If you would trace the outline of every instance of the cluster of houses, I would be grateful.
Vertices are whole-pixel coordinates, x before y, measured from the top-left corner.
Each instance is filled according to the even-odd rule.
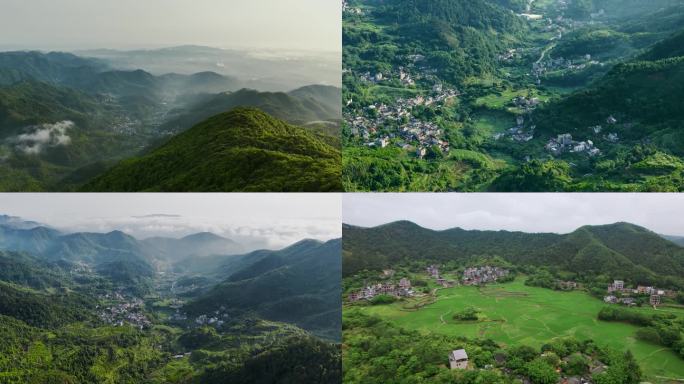
[[[364,140],[364,146],[384,148],[393,142],[401,148],[408,151],[415,151],[416,157],[423,158],[428,152],[428,148],[437,147],[443,153],[449,152],[449,142],[443,138],[443,131],[433,122],[423,121],[412,114],[414,108],[420,106],[428,107],[442,105],[451,99],[460,95],[457,89],[446,87],[432,74],[433,70],[421,67],[419,73],[412,73],[408,67],[399,67],[398,70],[387,73],[373,73],[367,72],[359,75],[360,81],[376,84],[399,80],[403,86],[414,86],[418,80],[433,83],[432,88],[427,95],[419,95],[409,98],[398,98],[389,105],[382,103],[376,103],[366,107],[364,113],[348,110],[344,111],[344,119],[353,136]],[[411,55],[406,58],[414,63],[408,66],[415,68],[415,63],[424,61],[424,55]],[[347,106],[352,104],[353,100],[347,100]],[[387,130],[382,128],[391,128],[391,133]]]
[[[502,133],[498,133],[494,135],[494,139],[498,140],[503,137],[509,136],[513,141],[520,142],[528,142],[534,138],[534,132],[537,126],[531,125],[527,130],[524,125],[525,119],[523,115],[518,115],[516,118],[516,126],[509,128],[506,132]]]
[[[508,275],[509,275],[510,271],[499,267],[485,266],[481,267],[472,267],[464,269],[462,281],[464,285],[480,285],[495,282],[499,279]]]
[[[575,141],[570,133],[563,134],[559,134],[556,138],[551,138],[546,144],[545,149],[553,155],[556,156],[566,152],[577,153],[586,153],[590,156],[596,156],[601,153],[600,149],[596,148],[591,140],[581,141]],[[617,143],[619,140],[619,135],[613,132],[603,136],[605,140],[611,143]],[[595,135],[599,135],[604,130],[602,125],[590,126],[589,128]],[[612,115],[606,118],[606,123],[610,126],[617,124],[618,120]],[[623,125],[627,128],[631,127],[631,124],[627,123]]]
[[[408,99],[398,98],[395,104],[390,106],[382,103],[374,104],[368,107],[368,110],[374,111],[375,118],[350,114],[346,114],[345,119],[353,136],[364,139],[365,146],[384,148],[391,144],[392,139],[396,139],[396,145],[406,150],[416,149],[416,156],[420,158],[425,156],[428,147],[436,146],[444,153],[449,152],[449,143],[443,137],[443,130],[433,122],[423,121],[415,117],[411,113],[412,108],[419,105],[430,105],[436,102],[444,101],[446,97],[454,97],[457,91],[451,90],[436,96],[418,96]],[[396,131],[388,134],[379,133],[379,128],[396,125]]]
[[[637,305],[637,300],[631,295],[649,295],[649,304],[653,306],[657,306],[661,304],[663,297],[673,298],[677,295],[677,291],[659,289],[651,286],[637,286],[637,288],[626,287],[624,281],[620,280],[614,280],[614,282],[608,286],[607,291],[608,295],[604,297],[604,302],[612,304],[621,304],[629,306],[633,306]],[[620,293],[620,297],[616,296],[616,293]]]
[[[557,287],[562,290],[574,290],[579,288],[579,284],[576,282],[572,281],[568,281],[558,280],[556,283]]]
[[[553,155],[556,156],[566,152],[575,153],[586,153],[590,156],[596,156],[600,154],[600,149],[596,148],[591,140],[581,141],[574,141],[572,135],[566,133],[564,134],[559,134],[556,138],[552,138],[546,143],[545,149]]]
[[[403,278],[396,284],[390,282],[380,283],[369,285],[360,290],[353,292],[349,294],[349,302],[355,302],[365,300],[370,300],[379,295],[387,295],[397,297],[410,297],[414,295],[410,280]]]
[[[435,282],[445,288],[453,287],[458,284],[458,282],[446,279],[440,276],[439,267],[435,265],[429,265],[426,269],[428,275],[435,280]]]
[[[99,313],[98,314],[101,320],[110,325],[121,326],[125,324],[129,324],[142,329],[149,327],[152,324],[143,312],[144,302],[138,298],[127,298],[118,292],[106,294],[103,298],[115,301],[115,303],[100,309],[98,304]]]
[[[194,323],[199,326],[210,325],[218,328],[222,326],[229,317],[229,314],[224,311],[226,310],[225,306],[221,306],[219,310],[215,310],[212,314],[203,314],[198,316],[194,319]]]

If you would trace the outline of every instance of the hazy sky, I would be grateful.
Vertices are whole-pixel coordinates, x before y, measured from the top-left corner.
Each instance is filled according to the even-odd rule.
[[[0,0],[0,47],[20,49],[61,49],[65,50],[99,48],[150,48],[190,44],[227,48],[236,47],[242,48],[249,47],[336,51],[341,51],[341,0],[118,0],[114,1],[98,0]]]
[[[280,248],[305,238],[327,240],[341,237],[341,194],[169,194],[51,194],[0,194],[0,213],[40,222],[65,231],[108,232],[114,230],[121,230],[139,238],[154,236],[179,237],[198,232],[207,231],[236,240],[250,249],[261,248]]]
[[[399,220],[410,220],[424,227],[440,230],[455,227],[470,229],[568,233],[581,226],[604,224],[625,221],[640,225],[661,234],[684,235],[684,194],[562,194],[558,193],[540,194],[489,193],[478,194],[447,193],[443,194],[343,194],[343,219],[345,223],[369,227]]]

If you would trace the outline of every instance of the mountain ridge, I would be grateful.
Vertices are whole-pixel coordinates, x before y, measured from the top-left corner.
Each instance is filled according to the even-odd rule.
[[[344,226],[344,274],[349,275],[363,269],[378,269],[389,268],[394,263],[417,259],[437,261],[456,260],[468,261],[483,257],[501,257],[510,262],[523,265],[554,266],[578,273],[589,272],[614,274],[617,270],[627,278],[647,282],[655,280],[657,276],[666,277],[673,284],[684,284],[680,277],[684,270],[684,248],[643,227],[624,222],[595,226],[583,226],[567,234],[499,231],[487,231],[452,229],[436,231],[417,226],[409,227],[404,221],[371,228]],[[642,257],[647,252],[651,257]]]

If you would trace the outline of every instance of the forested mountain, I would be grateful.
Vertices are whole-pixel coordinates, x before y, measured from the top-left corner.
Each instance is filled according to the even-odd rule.
[[[217,115],[178,135],[150,153],[141,157],[126,160],[85,186],[83,190],[92,191],[332,191],[340,190],[340,168],[341,160],[339,150],[328,144],[319,136],[271,117],[257,109],[239,108],[229,112]]]
[[[317,335],[332,340],[340,341],[341,316],[340,285],[341,264],[340,255],[342,241],[338,239],[323,243],[311,240],[303,241],[279,251],[259,251],[242,256],[234,256],[219,269],[228,277],[207,293],[184,307],[190,313],[207,313],[224,306],[230,308],[238,308],[241,314],[253,312],[266,319],[293,323]]]
[[[191,74],[168,73],[156,75],[141,69],[118,69],[106,59],[96,59],[56,52],[23,52],[0,52],[0,156],[3,160],[0,166],[0,190],[13,191],[76,190],[123,159],[143,154],[174,136],[216,115],[228,112],[238,107],[256,107],[290,123],[303,125],[319,139],[332,146],[339,146],[340,104],[339,88],[315,85],[303,87],[291,92],[264,92],[242,89],[244,83],[216,72],[204,71]],[[306,188],[314,190],[318,187],[340,190],[324,177],[314,185],[310,182]],[[304,172],[303,178],[316,179],[320,167],[314,166],[311,174]],[[173,179],[182,177],[171,172],[166,181],[174,185]],[[314,150],[307,157],[320,157],[318,151]],[[252,163],[262,162],[255,153]],[[215,190],[224,187],[213,182]]]
[[[0,52],[0,68],[7,73],[12,73],[19,78],[28,77],[40,82],[77,89],[90,94],[100,94],[104,93],[120,96],[142,95],[153,96],[170,95],[184,93],[222,92],[236,88],[235,80],[212,72],[202,72],[190,75],[172,74],[157,76],[143,70],[118,70],[110,68],[100,60],[80,57],[69,53],[53,52],[49,53],[17,51],[19,52]],[[4,84],[11,84],[10,80]],[[4,80],[9,80],[9,75]]]
[[[343,30],[344,65],[358,71],[387,71],[396,66],[410,66],[414,64],[407,56],[424,55],[425,62],[415,64],[433,68],[442,80],[457,84],[467,77],[494,72],[498,54],[523,34],[527,26],[513,13],[496,2],[487,0],[467,1],[442,0],[426,2],[411,0],[398,0],[389,2],[372,2],[376,8],[372,16],[374,24],[383,28],[371,28],[365,23],[346,24]],[[344,84],[348,90],[350,84]]]
[[[211,233],[206,232],[189,235],[179,239],[172,238],[156,237],[148,238],[141,241],[146,254],[168,262],[176,262],[183,259],[191,258],[204,257],[214,255],[238,254],[244,251],[243,247],[235,241]]]
[[[441,231],[430,230],[409,222],[396,222],[373,228],[363,228],[345,225],[343,229],[344,242],[343,253],[344,274],[348,275],[363,269],[380,269],[389,267],[395,263],[422,260],[445,262],[451,260],[465,261],[486,258],[500,257],[514,264],[554,267],[580,274],[602,274],[644,283],[654,282],[659,277],[661,283],[665,280],[668,284],[681,287],[684,282],[681,277],[684,272],[684,248],[675,244],[644,228],[626,223],[619,223],[602,226],[584,226],[568,234],[530,233],[499,231],[470,231],[457,228]]]
[[[670,241],[683,247],[684,247],[684,236],[678,236],[664,235],[663,237]]]
[[[317,121],[336,121],[340,119],[341,98],[339,89],[334,87],[323,88],[306,87],[288,93],[278,92],[260,92],[256,90],[244,89],[238,91],[221,93],[214,95],[204,95],[183,109],[172,111],[180,116],[164,124],[161,129],[177,132],[181,132],[215,115],[232,110],[239,107],[251,107],[259,109],[276,118],[287,121],[289,123],[299,125]]]

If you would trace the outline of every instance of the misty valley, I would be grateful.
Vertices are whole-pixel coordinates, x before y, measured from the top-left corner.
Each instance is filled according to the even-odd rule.
[[[247,245],[208,232],[198,233],[180,238],[154,237],[141,240],[120,231],[104,233],[65,233],[46,225],[9,216],[0,216],[0,383],[93,383],[100,382],[133,383],[300,383],[307,382],[328,383],[341,382],[341,299],[340,294],[341,240],[319,241],[306,239],[279,250],[249,250]]]
[[[169,48],[130,51],[100,50],[78,51],[74,53],[26,51],[0,52],[0,191],[237,191],[243,190],[310,191],[340,190],[340,151],[341,95],[337,55],[324,53],[239,51],[196,46],[181,46]]]

